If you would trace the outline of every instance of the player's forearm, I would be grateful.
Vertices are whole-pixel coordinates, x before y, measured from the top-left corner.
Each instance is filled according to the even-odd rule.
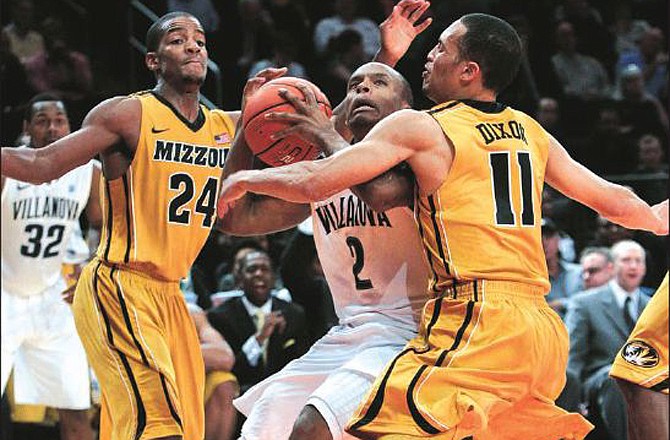
[[[310,207],[306,204],[297,204],[257,194],[246,194],[243,198],[239,199],[223,218],[217,219],[216,228],[225,233],[237,236],[252,236],[273,233],[286,230],[297,225],[310,215]]]
[[[625,187],[613,184],[609,184],[611,185],[608,197],[609,201],[601,206],[595,206],[596,210],[604,217],[611,221],[629,229],[639,229],[662,234],[667,232],[668,225],[663,225],[661,220],[654,213],[649,205],[641,199],[631,190]]]
[[[1,165],[2,175],[17,180],[34,184],[40,184],[52,180],[56,177],[55,173],[52,173],[48,165],[40,153],[40,150],[31,148],[2,148],[0,153],[1,155]]]

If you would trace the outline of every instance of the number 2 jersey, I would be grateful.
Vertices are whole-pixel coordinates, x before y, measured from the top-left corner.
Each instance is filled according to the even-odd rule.
[[[359,325],[368,322],[384,323],[416,332],[422,308],[425,302],[428,277],[427,267],[420,240],[411,210],[407,208],[396,208],[380,213],[375,212],[348,189],[324,201],[312,204],[312,216],[315,244],[322,268],[331,291],[336,312],[341,324]]]
[[[90,162],[50,182],[37,185],[30,184],[7,178],[2,193],[2,287],[5,292],[23,296],[35,295],[56,284],[61,276],[61,267],[66,254],[66,248],[73,230],[78,226],[79,218],[88,201],[90,194],[94,163]]]
[[[159,95],[148,91],[131,95],[140,101],[142,108],[139,141],[131,164],[122,176],[112,181],[105,179],[102,195],[103,226],[97,256],[108,265],[129,269],[165,281],[178,281],[185,276],[205,242],[215,220],[217,198],[222,169],[234,135],[234,123],[222,110],[209,110],[201,104],[199,113],[194,123],[184,119],[170,103]]]
[[[523,113],[496,103],[486,103],[474,101],[452,101],[435,107],[428,112],[435,119],[454,146],[454,159],[447,178],[433,194],[418,197],[415,207],[415,213],[430,265],[432,280],[429,286],[433,294],[440,293],[455,281],[465,281],[478,279],[523,282],[537,285],[548,291],[549,283],[541,239],[541,199],[549,150],[549,137],[538,123]]]

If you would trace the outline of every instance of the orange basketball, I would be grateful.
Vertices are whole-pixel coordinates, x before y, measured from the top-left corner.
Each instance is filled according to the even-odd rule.
[[[317,147],[295,135],[291,135],[282,139],[274,140],[270,138],[271,134],[288,127],[286,123],[279,121],[270,121],[265,119],[265,114],[269,112],[286,112],[293,113],[297,110],[277,92],[283,88],[304,100],[304,96],[297,85],[301,84],[311,87],[316,96],[319,107],[323,113],[330,117],[332,113],[331,107],[327,98],[316,85],[306,80],[294,77],[282,77],[270,81],[263,85],[247,102],[242,117],[244,135],[251,151],[263,162],[274,167],[285,165],[304,160],[313,160],[319,155],[320,151]]]

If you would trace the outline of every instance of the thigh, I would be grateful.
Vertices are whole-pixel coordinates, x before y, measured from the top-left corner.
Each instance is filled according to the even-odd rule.
[[[81,342],[72,322],[72,316],[67,304],[50,308],[53,320],[61,322],[70,322],[69,328],[65,328],[52,334],[37,334],[25,343],[16,362],[14,375],[16,400],[20,403],[41,404],[60,409],[83,410],[90,408],[90,390],[89,369],[86,355]],[[55,317],[59,314],[66,316]]]
[[[558,396],[565,382],[565,365],[567,354],[567,335],[559,317],[543,304],[544,298],[528,299],[523,296],[489,300],[485,291],[480,300],[474,301],[440,299],[426,305],[424,316],[426,334],[416,338],[391,362],[384,373],[378,377],[367,399],[351,420],[349,429],[355,434],[403,434],[409,436],[426,436],[443,434],[457,439],[473,434],[486,427],[491,418],[510,410],[514,404],[530,394],[551,402]]]
[[[164,305],[157,300],[154,290],[143,277],[122,275],[94,260],[83,271],[76,290],[73,308],[78,331],[105,398],[110,430],[108,437],[112,440],[132,438],[156,438],[170,436],[179,436],[184,434],[175,370],[171,354],[171,346],[166,329],[159,312]]]
[[[1,376],[2,386],[1,393],[4,394],[10,375],[16,359],[17,352],[20,348],[26,336],[30,331],[30,315],[27,299],[13,295],[1,289],[0,325],[1,339],[0,343],[1,353],[0,361],[1,365]]]

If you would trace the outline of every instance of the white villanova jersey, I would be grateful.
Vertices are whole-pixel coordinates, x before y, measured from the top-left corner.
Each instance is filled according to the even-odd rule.
[[[366,322],[382,322],[408,329],[415,332],[426,297],[429,275],[421,242],[411,209],[405,208],[395,208],[382,213],[376,213],[348,189],[324,201],[312,204],[312,217],[316,249],[333,298],[335,309],[341,324],[360,324]]]
[[[39,185],[34,185],[7,178],[2,193],[2,288],[4,292],[24,296],[35,295],[56,284],[61,276],[61,267],[66,255],[66,249],[72,232],[78,225],[80,215],[85,207],[89,198],[94,165],[92,161],[73,170],[58,179]]]

